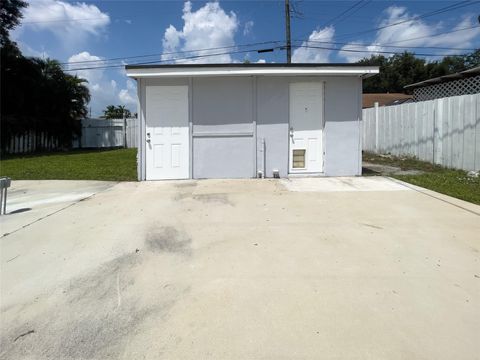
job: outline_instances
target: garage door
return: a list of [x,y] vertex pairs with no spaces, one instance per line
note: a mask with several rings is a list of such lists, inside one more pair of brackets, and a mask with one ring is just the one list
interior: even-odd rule
[[185,179],[189,178],[189,137],[188,114],[188,86],[146,86],[146,180],[171,179]]

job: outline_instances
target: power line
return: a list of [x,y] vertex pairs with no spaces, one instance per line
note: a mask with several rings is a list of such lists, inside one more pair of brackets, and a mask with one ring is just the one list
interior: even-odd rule
[[368,45],[356,43],[338,42],[332,42],[312,40],[293,40],[297,42],[308,43],[315,43],[335,45],[340,45],[361,46],[376,46],[392,48],[409,49],[425,49],[448,50],[452,50],[471,51],[475,51],[475,48],[456,48],[446,47],[424,46],[394,46],[386,44],[374,43]]
[[476,25],[474,26],[457,29],[450,31],[442,32],[430,35],[417,37],[413,38],[395,41],[389,42],[389,44],[393,44],[397,43],[406,42],[408,41],[434,37],[442,35],[456,32],[468,30],[476,28],[480,28],[480,26]]
[[[362,4],[365,0],[360,0],[355,3],[342,12],[320,26],[320,27],[324,27],[330,24],[330,25],[334,25],[335,24],[335,20],[340,19],[346,14],[358,6]],[[355,9],[355,13],[357,11],[368,3],[368,2],[356,10]],[[352,15],[350,14],[347,17]]]
[[349,17],[350,17],[366,6],[371,3],[372,0],[367,0],[369,1],[366,1],[358,7],[349,13],[348,14],[337,21],[334,22],[330,25],[335,25],[345,20]]
[[[362,8],[369,4],[371,0],[364,2],[365,0],[360,0],[342,12],[324,23],[323,25],[317,26],[317,29],[323,28],[327,26],[327,25],[332,26],[344,20],[358,11]],[[334,21],[355,8],[356,7],[357,7],[355,10],[342,19],[339,19],[339,21],[335,22]],[[309,33],[302,35],[301,37],[309,35],[307,34]],[[358,5],[362,5],[358,7],[357,8]],[[363,1],[364,3],[362,4]]]
[[[192,56],[175,58],[164,60],[131,63],[126,65],[137,65],[158,64],[171,61],[183,61],[202,58],[214,56],[229,55],[261,50],[262,49],[249,49],[247,50],[242,50],[225,52]],[[326,50],[331,50],[343,52],[366,53],[391,54],[401,54],[403,53],[388,51],[362,50],[350,49],[341,49],[329,47],[314,46],[302,45],[294,45],[294,47],[301,48],[308,48]],[[112,68],[116,68],[125,66],[125,63],[120,65],[109,65],[86,67],[64,70],[67,71],[94,70]],[[429,56],[433,57],[444,56],[461,56],[463,55],[441,54],[421,53],[417,53],[414,55],[421,56]],[[279,50],[285,50],[285,46],[277,46],[272,49]]]
[[[172,61],[197,59],[206,57],[226,55],[245,53],[253,51],[263,50],[261,49],[249,49],[247,50],[242,50],[226,52],[209,54],[189,56],[188,57],[167,59],[163,60],[159,60],[144,62],[139,62],[126,64],[114,65],[106,65],[87,67],[68,69],[63,71],[70,71],[91,70],[98,69],[115,68],[122,67],[126,65],[145,65],[150,64],[163,63]],[[284,50],[284,46],[278,46],[272,49]]]
[[[97,17],[99,18],[95,18],[75,19],[63,19],[53,20],[35,21],[21,22],[22,26],[24,24],[33,24],[42,23],[61,22],[67,22],[86,21],[91,21],[96,20],[107,19],[104,17]],[[110,20],[110,19],[108,16],[107,18]]]
[[344,37],[352,35],[356,35],[368,33],[373,32],[387,28],[410,22],[440,14],[446,12],[456,10],[464,7],[473,5],[480,2],[480,1],[476,1],[472,2],[473,1],[466,0],[461,2],[444,7],[427,13],[416,16],[410,19],[403,20],[398,22],[374,28],[356,32],[352,33],[340,34],[336,37]]
[[67,62],[59,63],[62,65],[83,64],[92,63],[99,63],[112,61],[116,61],[130,59],[144,58],[156,56],[160,56],[182,54],[207,51],[234,48],[246,47],[260,45],[270,44],[274,44],[283,43],[280,41],[264,41],[266,42],[261,42],[245,44],[235,45],[220,47],[206,48],[200,49],[179,51],[175,52],[159,53],[130,56],[111,58],[95,60],[88,60],[71,62]]
[[[392,55],[399,54],[403,54],[400,52],[385,51],[367,50],[345,49],[341,49],[329,47],[312,46],[304,45],[299,45],[294,47],[303,48],[321,49],[324,50],[333,50],[341,52],[347,52],[366,53],[387,54],[394,54]],[[433,57],[444,56],[442,57],[449,56],[462,56],[464,55],[446,54],[440,54],[420,53],[414,53],[415,55],[420,56],[429,56]]]

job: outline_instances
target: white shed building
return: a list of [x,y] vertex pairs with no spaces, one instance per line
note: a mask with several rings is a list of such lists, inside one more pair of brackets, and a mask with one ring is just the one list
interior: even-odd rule
[[378,73],[378,67],[349,64],[192,64],[186,65],[136,65],[126,66],[127,75],[137,80],[138,94],[138,114],[140,123],[138,155],[138,180],[206,178],[250,178],[260,176],[272,177],[276,175],[284,177],[294,174],[311,174],[330,176],[352,176],[361,174],[361,147],[362,79]]

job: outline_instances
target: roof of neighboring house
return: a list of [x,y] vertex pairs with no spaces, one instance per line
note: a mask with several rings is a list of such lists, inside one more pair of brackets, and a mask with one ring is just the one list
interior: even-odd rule
[[413,99],[413,96],[411,95],[400,93],[363,93],[363,108],[373,107],[375,102],[378,102],[380,106],[397,105]]
[[255,63],[243,64],[235,63],[233,64],[165,64],[143,65],[126,65],[126,69],[127,75],[134,78],[153,77],[169,77],[192,76],[213,76],[228,75],[232,76],[243,75],[311,75],[357,76],[368,77],[379,73],[379,66],[367,66],[358,64],[338,63],[295,63],[291,64],[275,63]]
[[438,77],[415,83],[404,86],[405,89],[409,89],[427,86],[450,81],[469,77],[473,76],[480,75],[480,66],[456,73]]

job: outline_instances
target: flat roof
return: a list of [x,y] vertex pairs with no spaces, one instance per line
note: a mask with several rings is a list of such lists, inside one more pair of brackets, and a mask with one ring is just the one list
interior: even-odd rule
[[230,64],[155,64],[133,65],[126,65],[125,68],[128,76],[135,78],[154,77],[171,77],[194,76],[218,76],[227,75],[231,76],[252,75],[312,75],[357,76],[368,77],[379,73],[379,67],[345,63],[295,63],[291,64],[281,63],[232,63]]

